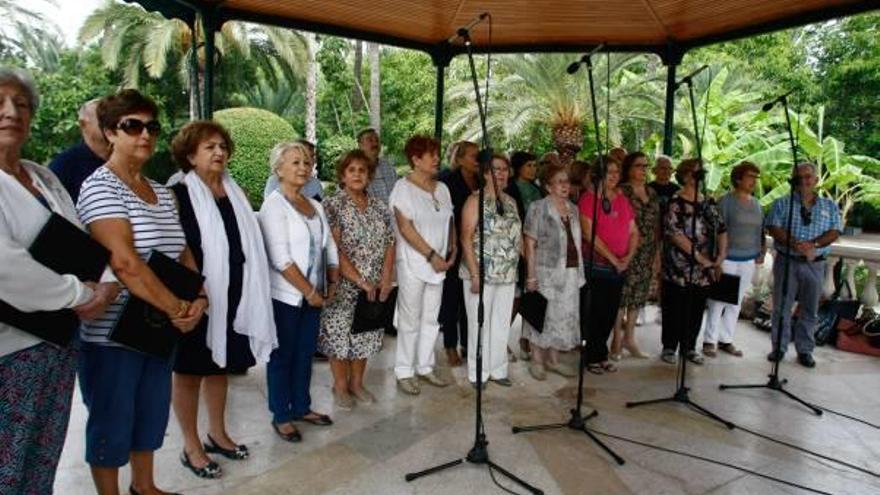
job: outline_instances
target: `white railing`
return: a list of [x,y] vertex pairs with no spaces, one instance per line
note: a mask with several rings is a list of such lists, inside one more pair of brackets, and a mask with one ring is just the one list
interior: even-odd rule
[[[834,282],[834,268],[839,260],[843,260],[843,275],[847,283],[841,291],[840,298],[848,300],[858,300],[867,307],[875,308],[880,300],[877,289],[877,275],[880,268],[880,235],[874,234],[861,234],[857,236],[843,236],[831,246],[831,251],[827,258],[826,269],[823,285],[823,295],[827,298],[833,295],[835,289]],[[867,269],[867,276],[861,294],[850,293],[849,288],[856,293],[855,272],[860,265],[864,265]],[[772,266],[771,249],[764,267],[755,279],[756,284],[765,277],[773,277],[769,270]],[[768,243],[772,246],[772,240],[768,239]]]

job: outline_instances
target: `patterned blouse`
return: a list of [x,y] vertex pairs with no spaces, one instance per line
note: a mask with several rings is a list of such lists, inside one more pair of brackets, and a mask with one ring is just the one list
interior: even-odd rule
[[[513,199],[505,194],[502,200],[504,208],[503,216],[498,214],[495,198],[486,198],[484,205],[484,232],[486,243],[485,271],[486,283],[502,284],[515,283],[517,278],[517,270],[522,241],[522,229],[516,205]],[[478,267],[480,250],[479,243],[479,230],[478,225],[473,237],[473,247]],[[470,279],[470,274],[465,263],[461,263],[459,270],[459,276],[463,279]]]
[[[717,245],[716,240],[718,235],[726,232],[726,228],[721,215],[714,202],[702,200],[696,203],[687,200],[676,194],[669,202],[665,220],[665,237],[670,239],[677,235],[683,235],[695,244],[696,251],[707,257],[713,257],[712,252]],[[663,270],[664,280],[680,286],[693,285],[705,287],[711,284],[710,270],[703,270],[696,264],[691,278],[691,256],[677,247],[673,242],[665,242],[664,247]],[[696,219],[696,232],[693,228],[694,212],[698,212]]]
[[394,242],[394,235],[391,223],[391,214],[384,202],[369,194],[367,208],[362,212],[354,203],[348,193],[341,189],[323,203],[330,226],[341,230],[339,250],[345,253],[364,278],[374,283],[378,282],[381,276],[386,248]]

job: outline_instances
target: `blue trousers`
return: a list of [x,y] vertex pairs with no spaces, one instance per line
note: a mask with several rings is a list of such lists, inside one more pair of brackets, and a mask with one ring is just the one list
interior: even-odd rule
[[[772,340],[778,338],[778,349],[784,352],[788,349],[793,334],[795,346],[798,353],[812,353],[815,345],[815,333],[818,321],[818,310],[825,270],[825,261],[806,262],[791,260],[789,267],[789,284],[787,296],[783,301],[782,290],[785,258],[778,254],[774,257],[773,274],[774,278],[773,297]],[[791,312],[796,299],[800,308],[799,317],[793,329],[791,322]],[[779,316],[781,311],[783,318],[783,325],[781,334],[779,334]]]
[[311,407],[310,386],[312,371],[312,358],[317,349],[320,309],[311,307],[304,300],[301,307],[292,306],[273,299],[273,311],[277,330],[278,346],[272,353],[267,368],[267,373],[269,408],[277,425],[307,415]]

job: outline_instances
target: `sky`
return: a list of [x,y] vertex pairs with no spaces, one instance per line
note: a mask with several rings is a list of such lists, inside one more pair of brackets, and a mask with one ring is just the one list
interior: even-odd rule
[[44,14],[48,20],[56,24],[60,29],[66,44],[71,47],[76,45],[77,34],[84,21],[92,11],[104,4],[106,0],[55,0],[56,6],[44,0],[15,0],[16,3]]

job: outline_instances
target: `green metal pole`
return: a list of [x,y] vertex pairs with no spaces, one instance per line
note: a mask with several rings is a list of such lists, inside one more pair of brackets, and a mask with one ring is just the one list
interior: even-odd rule
[[207,8],[202,11],[202,21],[205,40],[205,70],[203,114],[204,118],[209,119],[213,118],[214,80],[215,44],[216,22],[216,11],[212,8]]

